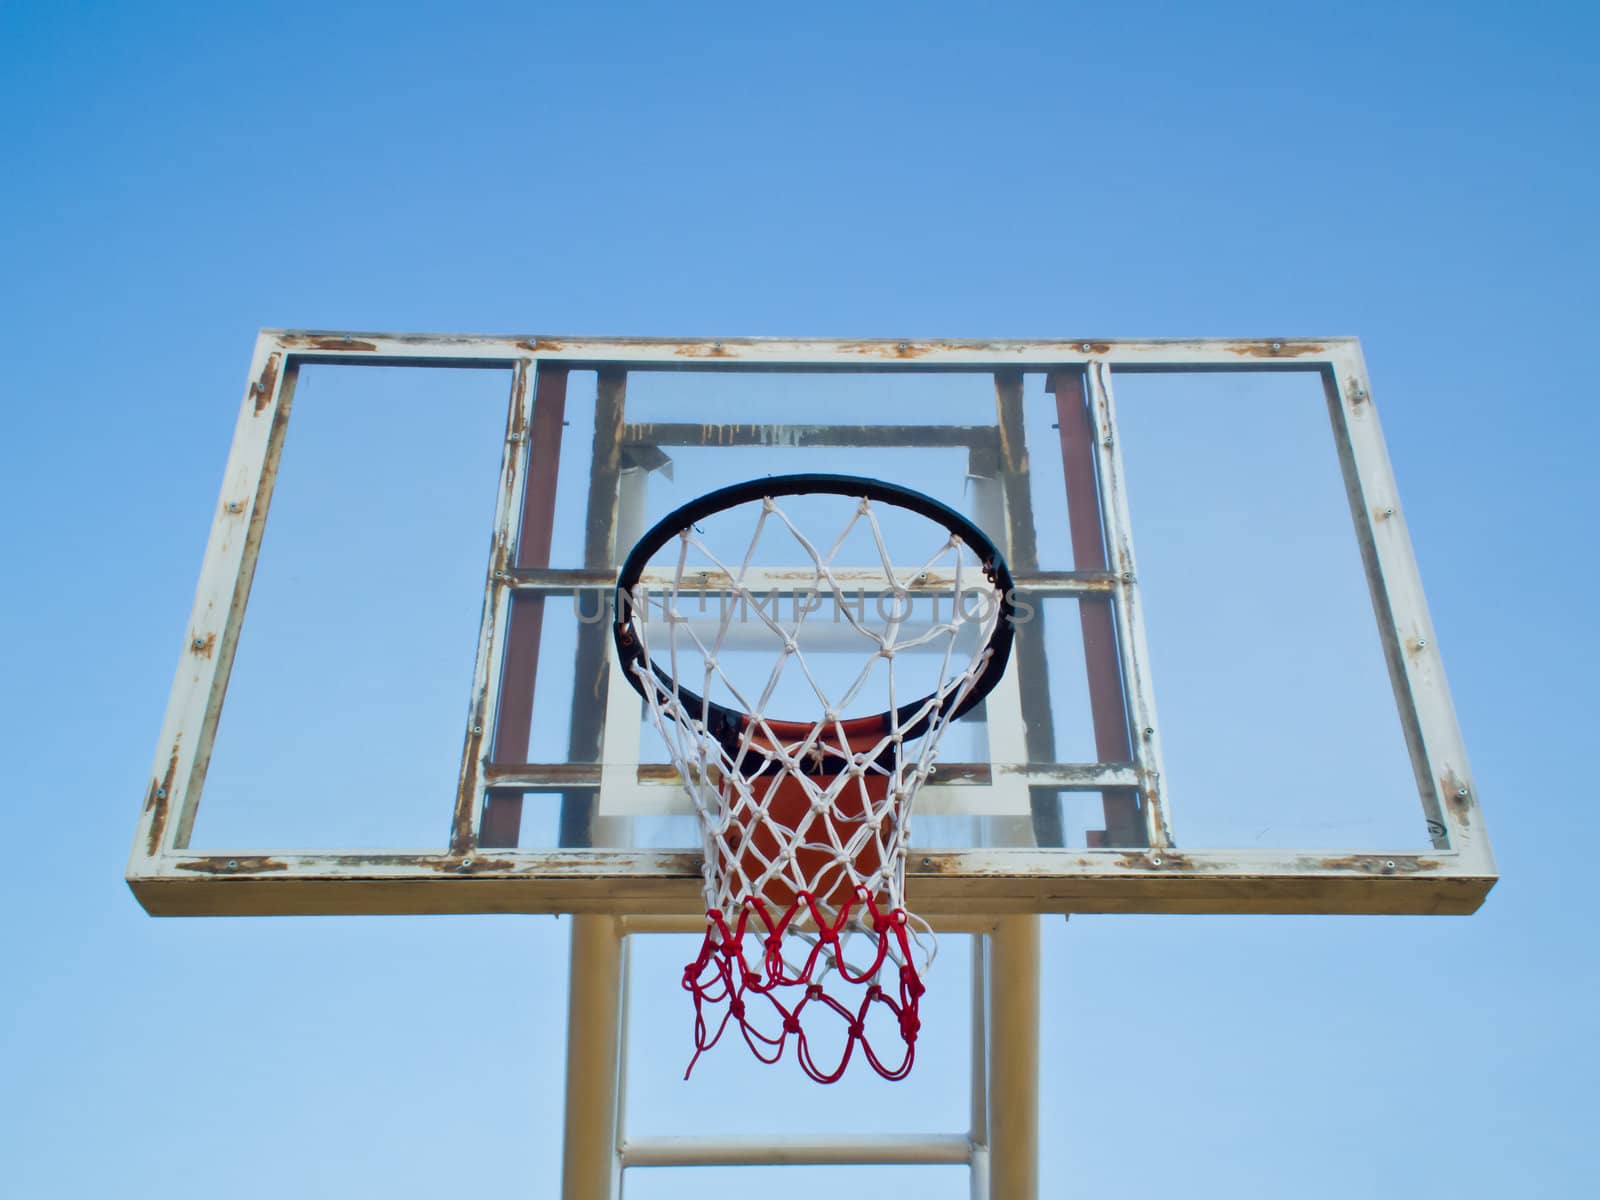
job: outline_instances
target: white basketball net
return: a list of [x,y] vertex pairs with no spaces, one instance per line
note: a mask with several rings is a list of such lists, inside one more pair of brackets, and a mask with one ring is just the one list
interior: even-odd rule
[[[799,1057],[808,1074],[825,1082],[838,1078],[857,1040],[880,1073],[896,1079],[909,1070],[921,976],[934,958],[932,932],[904,909],[904,883],[911,805],[931,774],[940,737],[990,659],[1001,597],[976,556],[960,537],[926,520],[946,540],[911,568],[895,568],[872,501],[862,498],[833,543],[820,550],[770,497],[764,499],[741,562],[724,563],[692,528],[681,531],[671,587],[654,596],[642,585],[633,592],[633,627],[644,655],[631,667],[700,819],[705,856],[704,895],[710,921],[705,947],[684,978],[697,1003],[697,1047],[707,1049],[733,1018],[762,1058],[776,1060],[789,1034],[799,1035]],[[763,536],[788,533],[813,577],[785,587],[817,602],[784,606],[752,590],[771,578],[752,566]],[[799,1017],[806,1007],[831,1009],[844,1019],[849,1036],[840,1066],[831,1071],[812,1063]],[[869,1046],[863,1025],[874,1002],[883,1002],[898,1016],[908,1053],[900,1067],[885,1066]],[[807,618],[832,603],[835,614],[822,639],[855,652],[849,672],[819,670],[806,659]],[[718,664],[735,643],[748,644],[753,633],[774,661],[759,693]],[[766,710],[787,673],[800,672],[819,715],[807,723],[769,718]],[[835,559],[861,523],[868,528],[879,561],[868,570],[836,567]],[[825,982],[867,985],[866,1000],[854,1008],[820,986]],[[773,1028],[762,1029],[745,1003],[756,995],[772,1002]],[[711,697],[748,715],[742,726],[715,719]],[[846,713],[889,713],[882,724],[864,735]],[[914,654],[921,670],[914,691],[898,663]],[[704,618],[707,586],[721,593],[714,618]],[[706,1005],[727,1005],[714,1031],[706,1025]],[[862,600],[869,586],[877,591],[877,602]],[[898,970],[899,986],[883,973]]]

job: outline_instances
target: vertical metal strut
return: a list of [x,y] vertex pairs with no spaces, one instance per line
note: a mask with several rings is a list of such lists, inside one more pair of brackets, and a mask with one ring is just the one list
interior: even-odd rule
[[621,1037],[625,1017],[622,981],[622,935],[619,920],[610,916],[580,915],[572,918],[569,990],[565,1120],[562,1200],[613,1200],[618,1164],[619,1080]]

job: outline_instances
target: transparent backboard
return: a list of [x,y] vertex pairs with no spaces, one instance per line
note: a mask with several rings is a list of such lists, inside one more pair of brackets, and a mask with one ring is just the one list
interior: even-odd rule
[[[1013,663],[993,693],[944,737],[938,773],[915,801],[908,895],[923,911],[1472,911],[1495,875],[1357,344],[1352,339],[1162,342],[847,342],[583,340],[264,332],[259,343],[128,877],[151,912],[569,911],[695,912],[700,869],[694,810],[612,649],[612,593],[619,563],[645,529],[676,507],[721,486],[797,471],[863,475],[911,487],[967,515],[1004,551],[1016,582]],[[803,554],[761,558],[771,605],[806,604]],[[849,662],[848,638],[831,644],[823,613],[816,650]],[[697,599],[712,612],[727,596],[704,570]],[[914,561],[911,533],[889,525],[884,536]],[[799,504],[827,537],[828,506]],[[863,542],[845,565],[870,567],[875,548]]]

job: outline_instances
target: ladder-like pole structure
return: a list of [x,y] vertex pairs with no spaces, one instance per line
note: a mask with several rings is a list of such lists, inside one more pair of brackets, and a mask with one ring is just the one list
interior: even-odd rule
[[624,1126],[628,994],[624,949],[627,936],[694,930],[692,919],[579,917],[573,920],[564,1151],[563,1200],[621,1200],[625,1168],[756,1165],[938,1165],[970,1167],[972,1200],[1037,1200],[1038,1115],[1039,917],[997,917],[946,932],[974,932],[970,1129],[966,1133],[643,1137],[628,1135]]

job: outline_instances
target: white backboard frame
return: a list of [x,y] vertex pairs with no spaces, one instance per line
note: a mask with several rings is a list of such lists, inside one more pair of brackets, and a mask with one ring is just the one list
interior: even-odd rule
[[[1028,585],[1044,594],[1110,596],[1114,604],[1134,747],[1131,763],[1081,764],[1034,773],[1026,762],[993,765],[1021,785],[1139,788],[1149,846],[1135,849],[989,847],[926,853],[909,863],[908,898],[923,913],[1123,912],[1466,913],[1476,909],[1496,879],[1495,868],[1358,342],[1352,338],[1034,341],[697,339],[631,339],[379,334],[267,330],[259,337],[127,875],[137,898],[153,914],[541,912],[673,914],[699,911],[699,854],[644,850],[484,849],[476,826],[487,788],[557,785],[556,770],[508,772],[491,769],[485,735],[496,709],[509,606],[516,590],[561,595],[611,582],[602,572],[514,568],[536,376],[543,364],[617,371],[680,369],[1084,371],[1095,429],[1098,481],[1109,559],[1107,572],[1041,572]],[[188,844],[268,513],[298,370],[307,363],[510,368],[513,384],[476,669],[447,847],[348,853],[265,848],[225,855],[190,852]],[[1173,847],[1166,813],[1160,747],[1116,421],[1112,373],[1151,370],[1298,370],[1321,376],[1373,607],[1433,849],[1336,851],[1192,850]]]

